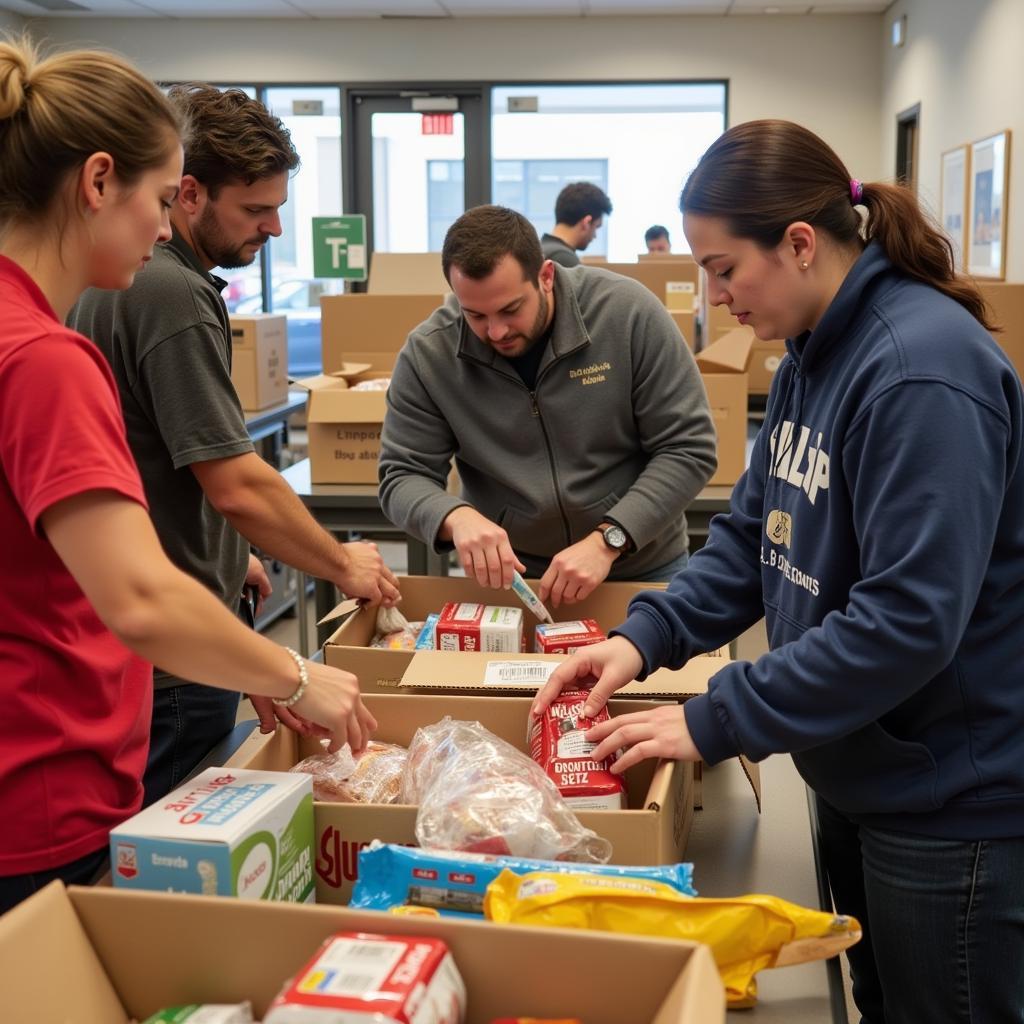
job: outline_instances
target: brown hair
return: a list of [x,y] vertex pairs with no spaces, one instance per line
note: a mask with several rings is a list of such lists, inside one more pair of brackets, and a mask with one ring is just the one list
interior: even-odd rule
[[128,62],[110,53],[82,50],[57,53],[42,59],[37,47],[26,37],[0,39],[0,209],[0,225],[16,221],[31,223],[46,215],[66,178],[95,152],[108,152],[113,158],[118,180],[130,187],[146,171],[165,162],[182,134],[182,122],[159,89]]
[[596,219],[612,213],[612,204],[605,192],[597,186],[588,182],[576,182],[565,186],[557,196],[554,213],[556,222],[573,226],[588,215]]
[[504,207],[493,205],[483,205],[471,209],[458,218],[447,232],[442,249],[442,265],[445,278],[450,282],[450,274],[453,264],[468,278],[479,280],[489,276],[503,257],[511,254],[522,266],[524,279],[537,284],[544,260],[537,233],[533,226],[522,214]]
[[289,130],[259,102],[238,89],[221,90],[204,83],[187,83],[172,87],[168,93],[169,100],[189,123],[190,131],[185,148],[183,173],[193,176],[207,188],[212,199],[225,184],[239,183],[249,184],[295,169],[299,163],[299,157],[292,143]]
[[850,174],[835,152],[818,136],[798,124],[780,120],[760,120],[737,125],[720,136],[704,154],[683,189],[680,199],[681,212],[724,218],[734,236],[750,239],[767,249],[779,245],[789,224],[803,220],[844,246],[876,240],[894,265],[906,275],[929,285],[961,304],[987,329],[993,330],[986,302],[972,281],[956,273],[951,243],[921,210],[913,193],[903,186],[880,183],[863,183],[857,202],[868,211],[864,224],[855,207]]

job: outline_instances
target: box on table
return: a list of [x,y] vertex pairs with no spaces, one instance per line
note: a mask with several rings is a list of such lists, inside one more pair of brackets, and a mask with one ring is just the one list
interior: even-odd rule
[[381,432],[386,406],[385,390],[361,391],[353,390],[353,385],[366,380],[380,379],[389,375],[373,372],[367,363],[345,364],[335,372],[295,381],[295,385],[309,391],[307,425],[311,483],[376,484]]
[[669,312],[673,320],[678,328],[691,352],[696,352],[696,314],[692,311],[682,311],[670,309]]
[[[612,811],[580,811],[577,815],[582,824],[612,842],[614,864],[672,864],[682,859],[693,815],[692,766],[684,762],[646,760],[626,772],[627,810]],[[314,802],[316,846],[317,902],[347,903],[358,872],[358,853],[374,839],[403,845],[415,845],[415,806]],[[363,701],[379,723],[373,739],[408,747],[418,728],[436,723],[449,714],[454,720],[475,721],[529,756],[527,733],[531,703],[528,697],[497,699],[483,697],[412,695],[367,695]],[[264,771],[284,771],[321,748],[314,742],[282,728],[233,757],[229,765]],[[655,707],[655,703],[613,699],[609,704],[613,715]]]
[[[591,1024],[725,1024],[724,993],[710,950],[700,944],[591,932],[498,925],[473,921],[390,916],[370,911],[74,887],[66,889],[56,881],[0,919],[0,988],[4,991],[4,1020],[82,1024],[128,1024],[174,1004],[251,1002],[260,1017],[286,980],[301,968],[325,938],[341,930],[442,938],[448,946],[469,991],[468,1023],[483,1024],[502,1015],[577,1016]],[[564,973],[551,967],[560,964],[586,964],[587,983],[566,985]]]
[[[340,625],[324,644],[324,662],[333,667],[343,668],[358,675],[363,693],[397,692],[404,673],[412,658],[412,651],[374,649],[369,646],[376,632],[377,609],[345,600],[320,621],[338,621]],[[424,621],[428,614],[438,612],[448,602],[514,605],[518,602],[511,590],[482,587],[473,578],[461,577],[403,576],[398,581],[403,598],[399,608],[409,621]],[[643,590],[664,590],[665,584],[633,582],[604,582],[583,601],[548,611],[557,616],[594,619],[605,633],[625,620],[629,601]],[[524,608],[524,630],[531,637],[538,619]],[[533,590],[537,590],[537,581],[532,581]]]
[[160,890],[300,902],[313,900],[313,789],[308,776],[211,767],[110,831],[112,882],[117,887],[139,890]]
[[232,347],[232,360],[231,377],[243,410],[258,410],[284,402],[288,396],[288,348],[287,317],[279,314],[256,314],[247,316],[231,315],[230,320]]
[[[410,332],[431,315],[445,301],[441,290],[435,288],[431,293],[394,295],[348,294],[321,297],[322,364],[325,373],[332,373],[348,363],[365,363],[374,373],[391,374],[395,361]],[[381,257],[375,253],[374,261]]]
[[367,292],[371,295],[398,295],[407,296],[424,294],[441,295],[448,293],[450,289],[443,272],[441,252],[394,253],[375,251],[371,257]]
[[[632,278],[645,286],[667,307],[689,311],[693,309],[700,287],[699,281],[700,267],[691,260],[662,260],[640,261],[633,263],[606,263],[604,269]],[[683,305],[671,306],[669,301]]]
[[718,465],[715,473],[709,481],[709,485],[734,485],[746,468],[747,414],[749,380],[747,369],[753,337],[752,331],[737,330],[724,335],[709,347],[698,352],[695,358],[702,375],[717,436]]

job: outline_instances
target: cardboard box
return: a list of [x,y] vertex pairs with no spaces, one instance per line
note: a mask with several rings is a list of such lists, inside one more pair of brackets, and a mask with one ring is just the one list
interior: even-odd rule
[[[632,263],[606,263],[604,269],[632,278],[644,285],[663,303],[668,307],[668,299],[671,294],[675,302],[690,295],[695,302],[699,287],[699,268],[695,262],[679,260],[654,260]],[[692,302],[681,311],[691,311],[694,307]],[[693,286],[693,291],[681,287],[688,284]]]
[[[612,863],[624,864],[674,863],[682,859],[693,815],[692,765],[681,762],[647,760],[626,772],[628,810],[613,811],[579,811],[579,821],[613,843]],[[415,845],[416,806],[314,802],[316,844],[317,902],[345,903],[350,897],[358,866],[358,852],[374,839],[401,844]],[[519,696],[499,700],[483,697],[414,695],[368,695],[363,701],[379,723],[374,739],[408,747],[418,727],[436,723],[446,715],[458,720],[476,721],[529,756],[527,736],[531,698]],[[247,747],[243,762],[233,757],[229,765],[263,771],[286,771],[304,757],[319,751],[317,744],[281,727],[261,745]],[[657,706],[652,702],[640,703],[615,699],[609,705],[613,715]]]
[[770,390],[774,375],[787,351],[785,340],[774,340],[766,341],[755,338],[752,344],[747,368],[749,392],[752,395],[767,395]]
[[1006,353],[1016,369],[1019,376],[1024,380],[1024,284],[1014,283],[976,281],[1001,331],[993,333],[993,337]]
[[112,879],[116,887],[139,890],[158,890],[304,902],[313,899],[313,806],[311,777],[210,767],[110,832]]
[[331,373],[350,363],[366,363],[368,371],[390,375],[396,359],[410,332],[430,316],[445,300],[439,288],[430,293],[397,295],[348,294],[322,297],[320,301],[321,310],[322,356],[324,372]]
[[371,258],[367,292],[371,295],[398,295],[407,296],[424,294],[443,295],[451,291],[444,277],[441,252],[411,253],[394,253],[375,251]]
[[[261,1017],[283,983],[302,966],[326,937],[341,930],[439,937],[447,943],[469,991],[468,1024],[485,1024],[501,1015],[578,1016],[590,1024],[725,1024],[724,992],[709,949],[696,943],[567,930],[494,925],[485,922],[388,916],[376,912],[74,887],[53,883],[0,919],[0,972],[5,1020],[38,1024],[128,1024],[174,1004],[251,1001]],[[586,984],[568,984],[558,965],[586,965]]]
[[697,334],[696,315],[694,311],[682,311],[669,309],[669,312],[676,325],[679,329],[691,352],[696,352],[696,338]]
[[372,372],[367,364],[345,364],[336,372],[296,381],[295,385],[309,391],[307,421],[311,483],[376,484],[382,426],[386,407],[385,390],[355,391],[351,386],[364,380],[379,379],[388,375]]
[[[321,621],[341,621],[339,626],[324,644],[324,663],[353,672],[359,676],[362,693],[394,693],[404,686],[403,677],[412,660],[413,652],[370,648],[369,644],[376,632],[376,609],[346,600]],[[398,578],[402,596],[401,611],[409,621],[423,621],[429,613],[439,612],[447,602],[507,603],[513,599],[511,592],[481,587],[472,579],[461,577],[406,576]],[[563,607],[562,613],[578,618],[593,618],[606,633],[626,619],[628,602],[643,590],[664,589],[665,585],[634,582],[607,582],[600,585],[583,601]],[[677,675],[682,689],[667,694],[661,686],[668,678],[657,672],[656,690],[643,689],[648,684],[632,684],[636,697],[669,696],[676,698],[705,690],[707,679],[724,664],[725,652],[716,652],[714,656],[696,658]],[[524,626],[529,635],[538,620],[530,613],[524,613]],[[475,658],[473,654],[465,652],[447,656],[458,660]],[[478,680],[467,692],[482,692]],[[480,672],[479,662],[469,672]],[[418,691],[423,686],[410,683]],[[484,662],[494,659],[485,655]],[[486,692],[499,692],[492,688]]]
[[[726,305],[712,305],[705,301],[701,309],[700,326],[701,348],[707,348],[722,336],[740,327],[738,320],[732,314]],[[702,292],[706,299],[707,291],[706,286]],[[707,273],[702,270],[702,274]]]
[[712,478],[708,481],[709,485],[734,485],[746,468],[748,381],[747,367],[754,338],[753,332],[746,329],[738,329],[720,337],[717,342],[697,353],[696,360],[702,374],[717,435],[718,468]]
[[277,314],[255,314],[248,316],[231,315],[230,319],[232,346],[232,379],[242,408],[249,411],[263,409],[286,401],[288,396],[288,350],[287,317]]

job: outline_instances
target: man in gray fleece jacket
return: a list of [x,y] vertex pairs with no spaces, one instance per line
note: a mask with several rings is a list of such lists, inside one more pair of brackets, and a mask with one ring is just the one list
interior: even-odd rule
[[[521,214],[495,205],[470,209],[452,225],[445,239],[441,261],[454,295],[410,335],[399,356],[388,392],[379,468],[381,506],[394,524],[442,550],[454,546],[467,573],[483,585],[509,587],[514,570],[541,577],[540,598],[556,606],[581,600],[605,579],[665,581],[686,562],[687,536],[684,510],[717,468],[715,434],[700,374],[669,313],[646,288],[631,280],[594,267],[562,268],[543,258],[535,230]],[[445,490],[452,455],[462,482],[461,497]]]

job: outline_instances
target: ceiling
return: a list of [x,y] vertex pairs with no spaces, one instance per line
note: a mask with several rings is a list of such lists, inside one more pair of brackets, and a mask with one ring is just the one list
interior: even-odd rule
[[28,17],[189,18],[218,17],[325,19],[344,18],[425,18],[438,19],[492,17],[582,17],[680,15],[737,16],[775,14],[789,15],[883,13],[894,0],[817,0],[799,3],[792,0],[0,0],[0,8]]

